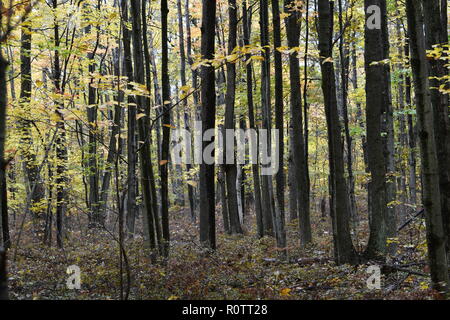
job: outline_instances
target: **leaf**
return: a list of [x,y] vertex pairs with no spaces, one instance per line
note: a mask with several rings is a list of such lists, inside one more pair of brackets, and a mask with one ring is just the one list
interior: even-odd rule
[[144,113],[140,113],[136,115],[136,120],[140,120],[139,119],[146,116],[146,114]]
[[176,127],[171,125],[172,124],[163,124],[163,126],[174,129],[176,129]]
[[290,296],[291,289],[289,288],[283,288],[282,290],[281,288],[280,295],[283,296]]
[[186,183],[194,187],[197,187],[197,182],[196,182],[192,180],[188,180]]
[[325,59],[322,61],[322,64],[329,63],[334,63],[333,59],[331,58],[333,57],[329,57]]
[[168,162],[168,160],[160,160],[159,162],[159,166],[160,164],[161,166],[167,164]]

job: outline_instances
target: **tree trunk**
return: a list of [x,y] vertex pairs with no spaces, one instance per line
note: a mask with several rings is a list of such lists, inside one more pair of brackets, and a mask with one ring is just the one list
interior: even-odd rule
[[[21,133],[21,145],[24,161],[24,171],[26,179],[26,183],[28,192],[32,192],[30,199],[31,199],[31,204],[32,212],[36,218],[43,220],[45,219],[45,210],[39,209],[42,208],[42,202],[45,196],[45,189],[36,160],[36,155],[33,149],[33,141],[31,127],[31,121],[24,118],[19,121]],[[21,73],[21,81],[20,100],[22,111],[24,116],[30,114],[31,110],[30,106],[32,85],[31,64],[31,50],[32,32],[26,27],[22,25],[21,32],[21,63],[20,67]]]
[[[186,73],[186,61],[184,31],[183,24],[183,20],[182,5],[181,0],[177,0],[178,18],[179,41],[180,51],[180,75],[182,88],[187,86]],[[188,190],[188,195],[189,205],[191,213],[191,220],[195,221],[194,189],[189,183],[187,186]],[[191,132],[190,125],[190,117],[189,112],[187,108],[187,101],[185,98],[182,102],[182,107],[184,111],[184,129],[190,134]],[[191,148],[191,143],[190,135],[187,136],[189,137],[184,137],[186,146],[186,152],[190,152]],[[186,163],[186,170],[189,174],[193,166],[189,163]],[[191,157],[190,153],[187,157]],[[186,22],[189,23],[189,21]]]
[[[263,237],[264,233],[263,225],[262,210],[261,191],[259,169],[258,164],[252,164],[253,182],[255,209],[256,221],[257,229],[257,233],[259,237]],[[247,99],[249,123],[249,129],[254,130],[256,129],[255,122],[254,108],[253,89],[252,64],[250,59],[250,55],[246,55],[246,83]],[[244,45],[249,45],[250,43],[251,17],[249,17],[246,0],[243,0],[243,18],[244,24],[243,28],[244,34]]]
[[[6,165],[4,156],[6,136],[6,120],[7,98],[7,85],[6,74],[8,63],[3,57],[0,49],[0,195],[1,233],[0,246],[6,249],[10,247],[9,221],[8,220],[7,192],[6,179]],[[1,273],[0,276],[4,275],[4,278],[0,278],[0,296],[7,297],[7,292],[6,283],[3,285],[6,280],[6,270],[5,273]],[[0,259],[5,264],[7,264],[5,260]]]
[[436,142],[434,134],[434,111],[431,101],[429,88],[430,84],[428,80],[429,75],[428,70],[428,64],[426,60],[425,41],[423,31],[423,20],[421,4],[422,2],[418,0],[407,0],[406,4],[408,23],[408,29],[410,41],[411,59],[416,99],[419,140],[421,153],[423,181],[423,203],[425,210],[427,233],[428,253],[432,282],[435,289],[448,292],[450,284],[449,279],[445,243],[445,233],[443,225],[441,205],[441,198],[439,178],[438,153],[436,147]]
[[161,63],[162,85],[162,97],[163,101],[162,112],[163,112],[162,121],[163,125],[162,130],[163,131],[161,152],[162,162],[160,162],[161,189],[161,207],[162,233],[164,241],[163,246],[164,250],[163,254],[167,257],[169,253],[170,236],[169,229],[169,208],[168,185],[168,169],[169,163],[163,161],[169,161],[170,134],[171,114],[170,110],[171,104],[171,97],[168,64],[168,22],[167,20],[169,11],[168,7],[167,0],[161,0],[161,36],[162,54]]
[[[143,116],[137,120],[139,140],[144,142],[139,146],[139,156],[141,177],[141,181],[144,209],[148,231],[148,238],[150,250],[156,250],[156,241],[159,240],[157,232],[158,228],[157,224],[158,220],[158,214],[154,210],[152,202],[157,201],[152,197],[151,184],[151,159],[149,131],[145,123],[148,121],[147,116]],[[133,41],[134,68],[133,73],[134,81],[141,84],[145,84],[145,70],[143,58],[141,18],[141,3],[139,0],[131,1],[131,9]],[[145,99],[143,96],[136,96],[136,106],[138,114],[146,114]],[[153,251],[149,256],[153,259]],[[136,114],[134,119],[136,120]]]
[[[0,300],[9,300],[8,288],[7,279],[7,263],[6,252],[4,249],[0,249]],[[3,71],[0,68],[0,72]],[[1,61],[0,61],[1,64],[3,62]],[[6,89],[6,85],[4,88]],[[1,74],[0,77],[2,77]]]
[[[294,176],[296,180],[295,186],[298,197],[298,211],[300,235],[300,244],[304,246],[312,242],[312,238],[310,218],[309,197],[309,192],[307,189],[308,183],[306,158],[305,155],[305,142],[303,132],[302,105],[301,90],[298,53],[292,53],[289,57],[289,67],[290,80],[291,114],[292,138],[291,145],[292,151],[293,165],[295,172]],[[285,11],[291,14],[286,20],[286,29],[289,47],[294,48],[299,47],[300,25],[299,23],[300,15],[299,11],[292,11],[295,1],[287,0],[285,3]]]
[[332,218],[335,249],[335,259],[337,264],[353,263],[357,262],[357,257],[352,242],[349,225],[350,220],[349,209],[349,202],[346,182],[344,176],[344,158],[342,149],[341,130],[337,106],[337,99],[335,85],[335,74],[332,56],[333,13],[333,3],[326,0],[318,0],[318,10],[319,14],[318,23],[319,48],[321,57],[322,87],[324,99],[328,132],[329,159],[330,167],[330,209]]
[[[58,119],[57,122],[56,127],[58,131],[57,137],[55,142],[56,146],[56,156],[57,160],[56,173],[56,216],[57,238],[57,245],[59,248],[63,248],[64,224],[64,218],[67,204],[66,201],[67,196],[66,187],[67,179],[66,175],[67,153],[66,137],[64,117],[62,111],[64,107],[62,102],[57,101],[55,112]],[[53,77],[54,85],[56,94],[63,94],[64,90],[64,84],[61,83],[61,75],[60,54],[59,50],[60,42],[59,26],[55,15],[54,20],[54,42],[55,48],[54,52]],[[53,0],[53,9],[56,10],[58,5],[58,0]]]
[[[225,134],[223,135],[224,147],[224,159],[225,163],[224,167],[226,183],[227,197],[228,216],[230,220],[230,230],[232,234],[241,234],[242,230],[239,219],[237,192],[236,188],[237,174],[237,168],[235,158],[235,140],[234,136],[235,128],[235,101],[236,79],[236,61],[227,61],[226,66],[227,73],[226,82],[225,111],[225,123],[224,128]],[[228,47],[228,54],[232,55],[233,51],[237,45],[237,9],[236,0],[228,0],[229,22]],[[229,136],[228,132],[232,133]]]
[[[386,186],[387,173],[385,153],[385,145],[383,136],[386,136],[383,118],[386,112],[385,97],[389,94],[385,85],[386,77],[385,69],[382,60],[385,59],[383,46],[384,42],[383,29],[369,29],[366,25],[365,30],[365,62],[366,84],[366,115],[367,137],[367,148],[369,169],[371,176],[371,180],[369,183],[369,210],[370,234],[366,254],[368,258],[383,257],[386,251],[387,229],[386,230],[388,216],[387,209],[387,184]],[[369,17],[367,7],[374,5],[380,7],[386,2],[383,0],[365,0],[366,21]],[[381,13],[381,20],[386,20],[386,15]]]
[[[271,102],[270,85],[270,60],[269,37],[268,0],[260,0],[260,33],[261,45],[263,48],[262,54],[264,59],[261,64],[261,98],[262,120],[262,129],[265,130],[270,131],[271,127],[271,117],[270,106]],[[274,211],[272,206],[273,198],[273,194],[271,194],[272,186],[271,176],[263,175],[261,178],[262,182],[261,186],[262,204],[262,211],[264,234],[271,236],[273,235],[273,215]],[[267,144],[268,153],[270,154],[271,140],[269,131],[267,133],[267,141],[262,142]]]
[[[200,168],[200,241],[204,247],[214,250],[216,248],[215,225],[215,207],[214,164],[206,164],[203,158]],[[215,76],[214,67],[210,65],[203,65],[201,68],[201,95],[202,107],[201,111],[202,127],[202,137],[206,130],[215,128],[216,99],[215,84]],[[201,54],[203,59],[213,59],[215,50],[215,30],[216,8],[216,0],[203,0],[202,13],[201,42]],[[207,141],[202,141],[202,153],[209,144]],[[214,139],[210,142],[213,143]]]
[[[435,116],[434,119],[434,131],[437,151],[439,174],[439,180],[441,196],[441,205],[442,215],[447,236],[447,249],[450,254],[450,150],[450,123],[448,107],[449,95],[441,93],[436,89],[430,90],[431,102]],[[436,45],[440,45],[448,43],[447,24],[443,25],[444,21],[441,21],[441,10],[443,18],[446,11],[447,4],[443,3],[440,9],[440,0],[431,0],[423,2],[425,33],[425,42],[427,50],[433,50]],[[428,68],[430,77],[429,84],[431,88],[439,88],[443,82],[441,79],[449,74],[449,69],[445,66],[446,62],[442,59],[433,59],[428,59]],[[444,83],[447,89],[449,85]]]

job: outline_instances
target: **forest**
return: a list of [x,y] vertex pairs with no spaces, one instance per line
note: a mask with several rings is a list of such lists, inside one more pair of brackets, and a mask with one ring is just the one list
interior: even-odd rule
[[0,3],[0,300],[445,300],[450,298],[450,28],[448,0],[4,0]]

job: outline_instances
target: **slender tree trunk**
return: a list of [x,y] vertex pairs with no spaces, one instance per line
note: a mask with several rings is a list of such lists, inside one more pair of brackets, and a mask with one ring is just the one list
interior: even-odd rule
[[[216,248],[215,225],[215,200],[214,171],[214,164],[206,164],[203,158],[200,168],[200,240],[203,246],[214,250]],[[202,107],[201,111],[202,127],[202,137],[206,130],[215,128],[216,101],[215,82],[215,76],[214,67],[210,65],[205,65],[201,67],[201,95]],[[203,0],[202,13],[201,42],[201,54],[203,59],[213,59],[215,50],[215,30],[216,8],[216,0]],[[207,141],[202,141],[202,153],[209,144]],[[213,143],[214,139],[210,142]]]
[[[300,235],[300,242],[303,247],[312,241],[309,201],[308,180],[305,159],[305,142],[303,132],[302,103],[301,92],[299,60],[297,52],[289,55],[289,69],[291,89],[290,88],[291,106],[291,113],[292,139],[291,143],[292,149],[293,166],[295,171],[294,175],[296,180],[295,186],[298,197],[298,211]],[[291,13],[286,20],[286,29],[289,47],[294,48],[299,47],[300,26],[299,22],[300,14],[293,6],[296,2],[289,0],[285,1],[285,11]]]
[[[126,221],[128,233],[130,235],[134,234],[134,222],[137,214],[136,195],[137,178],[136,171],[137,162],[136,131],[136,108],[132,105],[136,103],[134,98],[129,94],[127,104],[128,105],[127,112],[127,190]],[[124,55],[124,73],[128,80],[128,83],[134,81],[131,47],[131,34],[126,25],[129,22],[128,13],[129,8],[126,0],[121,0],[122,28],[122,36]],[[127,85],[130,90],[132,85]]]
[[[417,190],[416,151],[416,128],[414,119],[413,115],[409,113],[407,118],[408,130],[408,138],[409,152],[408,156],[409,174],[409,192],[410,202],[413,206],[417,206]],[[405,100],[406,106],[409,110],[412,109],[411,92],[411,78],[408,74],[405,78],[405,85],[406,89],[405,94]],[[410,53],[409,40],[406,40],[406,44],[404,50],[406,59],[409,61]]]
[[[97,26],[96,35],[96,42],[94,45],[94,49],[87,54],[87,58],[89,62],[88,69],[90,76],[90,80],[88,86],[88,105],[87,109],[88,133],[87,163],[89,187],[89,198],[88,202],[89,206],[89,227],[98,227],[102,226],[104,222],[102,217],[100,217],[99,190],[99,181],[98,154],[97,149],[99,128],[97,127],[98,109],[98,99],[96,87],[94,87],[95,79],[93,75],[95,72],[96,67],[95,58],[100,41],[100,31]],[[91,34],[91,25],[88,25],[85,29],[85,34]],[[101,1],[98,1],[97,11],[100,11]],[[84,4],[84,8],[88,8],[88,4]]]
[[[270,77],[270,60],[269,37],[269,32],[268,28],[269,24],[268,0],[260,0],[260,33],[261,45],[263,48],[262,54],[264,59],[261,64],[261,98],[262,120],[262,129],[265,130],[270,131],[271,127],[271,117],[270,106],[271,102]],[[262,175],[261,180],[262,214],[263,220],[264,234],[272,236],[273,234],[273,213],[274,211],[272,206],[273,198],[273,194],[271,194],[272,186],[271,176]],[[267,140],[262,143],[267,143],[268,154],[270,153],[271,141],[270,134],[268,131],[267,136]]]
[[273,34],[274,40],[274,57],[275,79],[275,126],[278,131],[278,137],[275,137],[278,148],[278,154],[271,155],[277,158],[278,166],[278,170],[276,174],[276,188],[274,194],[274,215],[273,217],[276,234],[277,246],[282,259],[287,259],[285,222],[285,197],[284,192],[285,188],[284,165],[284,151],[283,108],[283,74],[281,53],[278,49],[281,45],[281,34],[280,17],[279,0],[272,0],[272,20],[274,28]]
[[[122,143],[123,139],[119,136],[120,132],[123,115],[122,108],[122,104],[124,100],[124,93],[121,89],[113,98],[119,103],[114,107],[114,111],[112,117],[113,125],[112,123],[111,128],[108,151],[106,160],[105,169],[102,179],[100,193],[100,200],[99,217],[106,217],[107,203],[115,159],[122,153]],[[113,72],[116,77],[120,77],[122,74],[120,68],[121,61],[119,49],[116,49],[113,54]]]
[[[181,0],[177,0],[178,18],[179,41],[180,51],[180,75],[182,88],[187,86],[186,73],[186,65],[185,42],[184,35],[183,20],[182,5]],[[190,124],[190,117],[187,106],[187,101],[185,98],[182,102],[182,105],[184,117],[184,129],[189,133],[188,137],[184,137],[186,146],[186,152],[190,152],[191,148],[191,143],[190,135],[191,131]],[[194,189],[192,185],[188,184],[187,186],[188,190],[188,197],[191,214],[192,221],[195,221]],[[189,163],[186,163],[186,170],[189,174],[193,166]],[[191,154],[187,155],[190,159]]]
[[348,100],[348,89],[349,67],[348,49],[346,49],[345,36],[346,35],[343,23],[343,18],[342,14],[343,10],[342,5],[342,0],[338,0],[339,10],[339,29],[340,35],[339,44],[340,66],[341,68],[340,73],[342,90],[342,110],[344,122],[345,141],[347,146],[346,159],[348,178],[348,185],[350,204],[350,214],[353,219],[356,220],[356,213],[355,186],[355,181],[353,173],[353,155],[352,157],[353,140],[350,134],[349,123]]
[[[151,175],[150,171],[151,165],[150,140],[149,136],[150,132],[144,122],[148,121],[147,116],[143,116],[138,119],[137,123],[139,140],[144,142],[139,147],[139,154],[141,181],[144,209],[148,231],[148,238],[150,249],[155,251],[156,247],[156,242],[155,235],[157,238],[155,222],[157,222],[157,212],[154,212],[154,208],[151,203],[156,200],[152,198],[151,183]],[[141,2],[138,0],[133,0],[131,4],[132,30],[134,66],[133,73],[134,81],[141,84],[145,84],[145,70],[143,58],[142,36],[141,15]],[[136,106],[138,114],[146,114],[145,97],[141,96],[136,96]],[[151,253],[150,257],[153,257],[153,253]]]
[[[56,146],[56,156],[57,160],[56,171],[56,216],[57,238],[57,245],[60,249],[63,247],[64,225],[64,218],[67,204],[66,201],[67,196],[66,191],[66,187],[67,179],[66,174],[67,152],[65,124],[62,109],[64,108],[63,103],[58,101],[56,104],[55,112],[58,119],[57,122],[56,127],[58,131],[57,137],[55,142]],[[65,91],[61,82],[61,75],[60,54],[59,50],[60,42],[59,24],[55,15],[54,20],[54,42],[55,48],[54,53],[53,74],[53,78],[56,94],[61,94]],[[58,6],[58,0],[53,0],[53,9],[56,10]]]
[[[21,148],[23,148],[24,166],[24,170],[27,182],[27,188],[28,192],[32,192],[30,199],[31,199],[31,206],[35,217],[39,219],[45,219],[45,210],[40,209],[45,195],[45,188],[36,161],[36,155],[33,149],[33,143],[31,127],[31,121],[23,118],[19,123],[21,134]],[[25,26],[22,26],[21,33],[21,63],[20,67],[21,73],[21,80],[20,101],[23,115],[28,115],[31,111],[30,105],[31,97],[32,84],[31,65],[31,51],[32,31]]]
[[333,2],[326,0],[318,0],[318,10],[319,14],[318,23],[319,48],[321,59],[322,83],[328,131],[329,149],[330,177],[330,209],[332,218],[335,249],[335,259],[337,264],[355,263],[357,259],[356,253],[352,243],[349,224],[350,223],[349,206],[349,202],[346,182],[344,176],[344,158],[342,149],[341,130],[337,106],[337,99],[335,87],[335,73],[332,61],[333,8]]
[[[366,115],[367,137],[367,146],[369,170],[371,175],[371,180],[369,183],[369,210],[370,232],[369,240],[366,252],[367,256],[371,258],[384,256],[386,249],[387,232],[386,228],[388,215],[387,210],[387,190],[386,179],[387,179],[384,136],[388,133],[383,132],[383,117],[386,111],[385,97],[389,94],[385,85],[385,69],[383,65],[384,51],[383,29],[369,29],[366,25],[365,30],[365,61],[366,83]],[[375,5],[380,8],[386,2],[383,0],[365,0],[365,12],[370,5]],[[385,20],[386,16],[382,14],[380,20]],[[366,20],[370,15],[366,12]]]
[[[10,248],[10,239],[9,228],[7,198],[6,173],[6,165],[4,156],[6,136],[6,120],[7,98],[7,86],[6,73],[8,65],[8,62],[4,59],[0,49],[0,192],[1,234],[0,245],[5,249]],[[4,298],[7,299],[6,272],[6,256],[4,252],[3,253],[0,260],[0,271],[2,271],[0,274],[0,298]]]
[[438,154],[434,134],[434,112],[431,101],[428,77],[428,64],[426,60],[425,43],[423,31],[423,18],[421,4],[422,2],[418,0],[407,0],[406,4],[411,55],[411,64],[413,72],[417,111],[417,116],[422,165],[423,183],[423,190],[422,194],[425,211],[427,231],[428,254],[432,280],[434,289],[448,292],[450,284],[449,282],[448,267],[445,244],[445,233],[443,225],[441,205],[441,197],[439,179]]
[[[0,301],[3,300],[9,300],[7,274],[7,262],[6,251],[2,248],[0,248]],[[3,71],[0,68],[0,72]],[[0,74],[0,80],[2,76]],[[0,61],[1,64],[3,62],[1,61]],[[4,88],[6,89],[6,85]]]
[[[186,51],[188,63],[192,68],[194,62],[192,56],[192,46],[191,27],[190,29],[191,21],[189,7],[189,0],[185,0],[185,10],[186,32]],[[193,198],[191,215],[194,222],[196,219],[197,213],[199,206],[199,188],[193,188]],[[200,95],[198,90],[193,93],[193,97],[195,113],[195,120],[201,121],[201,112]],[[192,85],[193,89],[198,87],[198,73],[197,69],[192,70],[191,67],[191,73]],[[199,173],[196,176],[197,182],[199,179]],[[186,118],[186,112],[185,115]]]
[[[252,164],[253,182],[255,210],[257,230],[258,237],[263,237],[264,233],[263,228],[262,207],[261,196],[261,191],[259,169],[258,164]],[[253,88],[252,65],[250,58],[250,55],[246,55],[246,83],[247,99],[249,123],[249,129],[254,130],[256,129],[255,122],[254,107]],[[244,45],[250,45],[251,17],[249,17],[246,0],[243,0],[243,18],[244,24],[243,28],[244,34]],[[256,141],[256,142],[258,146],[258,141]]]
[[[226,183],[228,215],[230,220],[230,230],[232,234],[239,234],[243,232],[239,221],[238,204],[236,185],[237,177],[237,168],[235,158],[235,140],[234,136],[235,128],[235,101],[236,79],[236,61],[228,61],[226,65],[227,74],[226,79],[225,114],[225,122],[223,139],[224,143],[224,156],[225,163],[224,167]],[[237,45],[237,9],[236,0],[228,0],[229,22],[228,47],[228,54],[232,55],[233,51]],[[232,133],[229,136],[228,132]]]
[[164,161],[169,160],[170,134],[171,113],[169,109],[171,106],[171,97],[168,64],[168,15],[169,11],[168,7],[167,0],[161,0],[161,36],[162,54],[161,63],[162,85],[162,96],[163,102],[162,113],[163,111],[162,121],[163,125],[162,130],[163,135],[162,140],[161,156],[163,161],[160,162],[161,188],[161,208],[162,228],[164,255],[167,257],[169,253],[170,235],[169,228],[169,208],[168,185],[168,169],[169,163]]
[[[444,224],[444,228],[447,234],[447,244],[448,252],[450,253],[450,174],[450,123],[448,107],[449,103],[449,95],[441,93],[438,89],[430,90],[431,102],[435,116],[434,119],[434,131],[437,151],[439,174],[439,180],[441,196],[441,207]],[[440,9],[440,0],[430,0],[423,3],[425,34],[425,42],[427,50],[433,50],[434,46],[448,43],[447,24],[443,25],[444,21],[441,21],[441,11],[446,13],[447,4],[443,3]],[[449,75],[449,69],[445,66],[446,62],[442,59],[435,59],[433,58],[428,60],[430,78],[429,83],[431,88],[439,88],[443,82],[442,78]],[[447,89],[448,84],[443,83]]]

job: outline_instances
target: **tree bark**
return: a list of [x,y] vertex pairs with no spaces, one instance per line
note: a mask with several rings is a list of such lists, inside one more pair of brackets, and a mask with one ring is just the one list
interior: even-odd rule
[[429,86],[430,88],[428,65],[426,58],[424,33],[423,32],[423,18],[421,4],[422,2],[418,0],[407,0],[406,4],[408,23],[408,30],[410,41],[411,63],[413,74],[417,112],[417,120],[419,141],[421,153],[423,190],[422,195],[425,210],[427,233],[428,255],[433,285],[435,289],[448,292],[450,284],[449,279],[445,243],[445,233],[443,225],[441,203],[441,196],[439,178],[438,152],[436,147],[435,132],[433,128],[435,116],[431,100]]
[[162,130],[162,139],[161,156],[163,161],[160,163],[161,189],[161,214],[162,228],[164,255],[167,257],[169,253],[170,235],[169,228],[169,208],[168,185],[168,176],[170,136],[171,113],[169,109],[171,106],[171,100],[170,83],[168,65],[168,15],[169,11],[168,7],[167,0],[161,0],[161,36],[162,54],[161,63],[162,85],[162,97],[163,101],[162,112],[163,112],[162,121],[163,125]]
[[[239,219],[236,183],[237,179],[237,169],[235,157],[235,140],[234,136],[235,128],[235,101],[236,79],[236,61],[227,61],[226,66],[226,81],[225,112],[225,123],[224,128],[225,134],[223,135],[224,147],[225,163],[224,167],[226,183],[228,215],[230,223],[230,230],[232,234],[241,234],[242,230]],[[237,45],[237,9],[236,0],[228,0],[229,23],[228,44],[228,55],[232,55],[233,51]],[[226,133],[231,132],[231,137]],[[228,145],[232,146],[232,149],[227,147]]]
[[[200,241],[204,247],[214,250],[216,248],[215,225],[215,207],[214,164],[206,164],[203,160],[200,167]],[[202,107],[201,111],[202,127],[202,137],[206,130],[215,128],[216,99],[215,84],[215,76],[214,67],[210,65],[203,65],[201,68],[201,97]],[[216,0],[203,0],[202,15],[201,38],[201,51],[202,59],[213,59],[215,50],[215,30],[216,8]],[[209,144],[207,141],[202,141],[202,153]],[[211,142],[213,144],[214,138]]]
[[333,2],[326,0],[318,0],[318,10],[319,14],[318,21],[319,48],[321,60],[322,84],[328,132],[329,159],[330,169],[330,208],[333,226],[333,232],[335,248],[335,259],[337,264],[353,263],[357,263],[357,256],[354,248],[352,242],[349,225],[350,220],[349,211],[349,202],[346,182],[344,176],[344,158],[342,149],[341,130],[337,106],[337,99],[335,85],[335,75],[334,66],[332,62],[332,45],[333,23]]
[[[310,217],[309,198],[307,167],[305,152],[305,142],[303,130],[302,103],[299,64],[298,53],[295,52],[289,55],[289,73],[291,88],[290,87],[291,107],[291,113],[292,139],[291,143],[293,163],[293,167],[295,171],[294,176],[296,180],[295,186],[298,197],[298,211],[300,235],[300,244],[304,246],[312,242],[312,237]],[[293,7],[296,1],[286,0],[285,5],[285,11],[291,13],[286,19],[286,29],[289,48],[299,48],[300,24],[299,25],[300,13]]]

